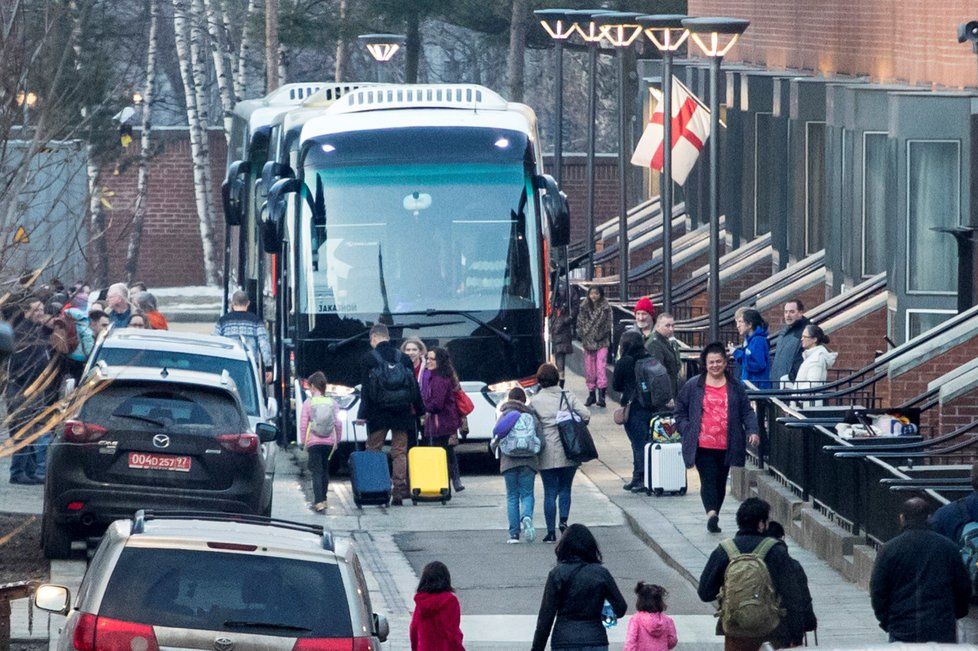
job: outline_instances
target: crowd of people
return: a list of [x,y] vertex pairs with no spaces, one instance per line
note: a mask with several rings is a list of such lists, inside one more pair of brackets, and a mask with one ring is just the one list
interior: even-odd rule
[[7,412],[6,427],[12,438],[29,441],[13,453],[9,478],[11,484],[32,485],[43,484],[45,479],[47,448],[52,437],[51,420],[40,417],[56,403],[64,380],[69,378],[78,381],[100,335],[112,328],[124,327],[158,329],[168,329],[167,320],[158,310],[156,300],[143,283],[113,284],[99,296],[94,295],[87,283],[79,281],[68,287],[56,279],[40,285],[34,275],[25,276],[0,307],[0,316],[12,325],[15,344],[8,363],[4,395]]

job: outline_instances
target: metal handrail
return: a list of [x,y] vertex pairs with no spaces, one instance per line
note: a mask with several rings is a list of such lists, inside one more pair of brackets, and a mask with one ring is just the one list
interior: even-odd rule
[[[901,444],[894,443],[888,444],[873,445],[872,450],[881,452],[907,450],[915,450],[924,449],[940,444],[968,433],[972,430],[978,428],[978,421],[957,429],[949,433],[917,442]],[[823,452],[829,453],[844,452],[852,451],[852,447],[840,445],[838,446],[823,446]],[[866,456],[876,456],[871,453]]]
[[858,451],[852,450],[848,451],[836,452],[833,456],[837,458],[854,458],[873,457],[881,459],[921,459],[952,454],[978,443],[978,436],[974,436],[965,441],[945,448],[923,452],[912,452],[906,453],[899,451],[886,451],[878,452],[874,450]]

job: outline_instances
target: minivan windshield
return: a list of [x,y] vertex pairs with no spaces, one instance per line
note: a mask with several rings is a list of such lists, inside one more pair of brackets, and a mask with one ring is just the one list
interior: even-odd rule
[[287,637],[350,638],[353,632],[346,592],[338,565],[244,553],[204,552],[190,550],[126,547],[122,552],[104,592],[97,616],[163,627],[236,632]]
[[235,384],[246,413],[252,416],[259,416],[259,405],[251,366],[247,360],[237,360],[214,356],[172,351],[149,350],[101,346],[95,361],[104,361],[108,366],[161,368],[185,370],[219,374],[226,370]]

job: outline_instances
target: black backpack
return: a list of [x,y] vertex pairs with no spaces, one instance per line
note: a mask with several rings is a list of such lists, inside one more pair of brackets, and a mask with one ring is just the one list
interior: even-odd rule
[[407,408],[412,405],[416,383],[413,373],[403,364],[399,350],[394,361],[389,363],[375,349],[372,353],[378,364],[371,368],[368,375],[370,390],[370,396],[379,408],[390,410]]
[[636,389],[634,398],[638,405],[655,412],[663,409],[672,399],[672,384],[666,368],[656,359],[650,356],[637,360],[635,364],[635,373]]

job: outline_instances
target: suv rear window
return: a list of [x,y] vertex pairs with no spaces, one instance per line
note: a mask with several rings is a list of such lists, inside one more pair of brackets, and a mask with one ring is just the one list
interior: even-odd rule
[[229,394],[198,388],[183,388],[179,385],[163,387],[144,384],[128,385],[117,381],[89,398],[82,407],[80,417],[83,421],[97,424],[110,428],[143,431],[157,431],[162,427],[175,432],[219,434],[247,432],[247,427],[234,399]]
[[345,587],[338,565],[250,554],[128,547],[123,550],[106,587],[97,615],[121,620],[158,626],[247,633],[288,637],[352,637],[353,633]]
[[103,361],[110,366],[128,366],[188,370],[219,374],[226,370],[235,383],[244,408],[248,414],[257,416],[259,412],[252,366],[246,361],[206,355],[168,351],[117,348],[103,345],[100,349],[96,361]]

